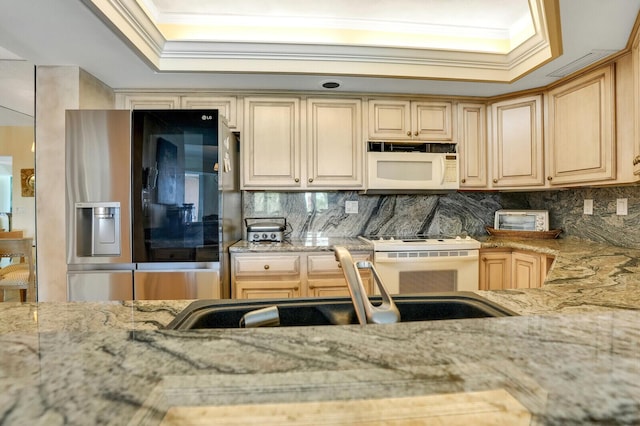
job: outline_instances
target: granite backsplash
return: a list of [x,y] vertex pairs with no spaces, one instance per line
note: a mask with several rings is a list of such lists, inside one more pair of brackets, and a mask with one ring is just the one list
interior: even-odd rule
[[[502,208],[525,209],[545,209],[550,211],[551,229],[563,229],[562,237],[571,236],[628,247],[640,247],[640,186],[605,188],[583,188],[570,190],[527,192],[457,192],[440,195],[362,195],[355,191],[319,192],[244,192],[243,207],[244,218],[269,217],[283,217],[287,219],[292,238],[303,238],[309,235],[321,235],[331,237],[347,237],[376,234],[407,234],[420,233],[434,235],[455,235],[466,234],[477,237],[486,235],[485,226],[493,224],[494,211]],[[628,216],[616,216],[616,202],[617,198],[628,198]],[[583,201],[586,197],[594,200],[594,215],[583,215]],[[358,201],[358,214],[345,214],[345,201]]]

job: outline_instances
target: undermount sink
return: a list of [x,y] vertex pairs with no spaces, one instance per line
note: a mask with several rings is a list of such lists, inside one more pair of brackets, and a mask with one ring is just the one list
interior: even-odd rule
[[[269,307],[277,306],[279,315],[279,326],[313,326],[358,324],[351,298],[347,297],[330,298],[267,299],[255,300],[198,300],[186,307],[166,328],[178,330],[234,328],[240,328],[241,321],[246,314]],[[407,322],[496,317],[513,316],[517,314],[501,306],[470,292],[451,292],[449,293],[433,293],[417,295],[397,295],[392,297],[400,312],[401,322]],[[374,305],[381,302],[380,297],[373,296],[369,298]]]

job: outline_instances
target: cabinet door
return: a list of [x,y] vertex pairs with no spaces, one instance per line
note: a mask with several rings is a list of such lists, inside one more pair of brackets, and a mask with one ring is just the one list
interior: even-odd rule
[[452,132],[452,104],[449,102],[412,102],[412,130],[414,139],[436,141],[451,141],[453,137]]
[[238,280],[235,284],[235,294],[234,298],[239,299],[259,299],[282,298],[292,298],[301,296],[300,290],[301,286],[300,281],[268,281]]
[[411,105],[410,101],[393,100],[369,100],[369,139],[380,140],[394,140],[412,138],[411,121]]
[[459,159],[461,179],[460,186],[463,188],[483,188],[487,186],[487,156],[486,133],[486,107],[484,104],[466,103],[459,103],[457,106],[457,111],[458,131],[457,129]]
[[[342,270],[334,255],[330,254],[309,254],[307,257],[307,274],[308,296],[314,297],[350,296],[349,290]],[[370,270],[360,270],[361,278],[367,294],[373,294],[373,279]],[[351,254],[354,261],[371,260],[371,253],[355,252]]]
[[499,188],[533,186],[544,186],[543,134],[542,129],[542,96],[530,96],[495,103],[491,106],[492,122],[491,147],[492,171],[492,187]]
[[512,283],[512,288],[535,288],[540,287],[541,283],[540,275],[541,267],[540,262],[541,258],[540,255],[532,253],[527,253],[514,251],[511,255]]
[[480,290],[500,290],[510,288],[511,284],[511,255],[510,251],[495,251],[493,252],[481,252],[480,273]]
[[236,97],[197,96],[183,96],[181,99],[181,108],[186,109],[217,109],[227,120],[229,128],[234,129],[237,127],[237,101]]
[[296,98],[244,98],[244,131],[242,137],[242,189],[253,189],[281,187],[286,188],[297,188],[301,186],[300,162],[301,156],[300,123],[300,100]]
[[633,169],[634,175],[640,175],[640,96],[640,33],[638,31],[632,45],[633,76],[634,98],[634,148]]
[[358,189],[363,187],[363,173],[364,141],[362,137],[362,109],[360,100],[340,99],[308,99],[307,104],[307,141],[306,186],[311,188],[347,188]]
[[116,96],[116,103],[119,108],[126,109],[176,109],[180,108],[180,95],[144,94],[135,95],[133,94],[120,94]]
[[594,71],[582,77],[549,91],[548,96],[548,133],[547,140],[549,179],[551,185],[559,185],[616,179],[615,148],[614,72],[612,65]]

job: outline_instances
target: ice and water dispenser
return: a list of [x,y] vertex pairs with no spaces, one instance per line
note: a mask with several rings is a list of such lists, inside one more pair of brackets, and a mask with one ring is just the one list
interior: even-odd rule
[[75,203],[76,213],[76,223],[77,255],[82,257],[105,256],[120,256],[121,252],[121,233],[120,202],[99,202],[89,203]]

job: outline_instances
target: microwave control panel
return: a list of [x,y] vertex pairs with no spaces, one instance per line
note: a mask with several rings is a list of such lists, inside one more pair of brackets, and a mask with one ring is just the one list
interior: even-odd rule
[[458,182],[459,177],[458,174],[458,163],[456,155],[446,155],[445,159],[444,182]]

